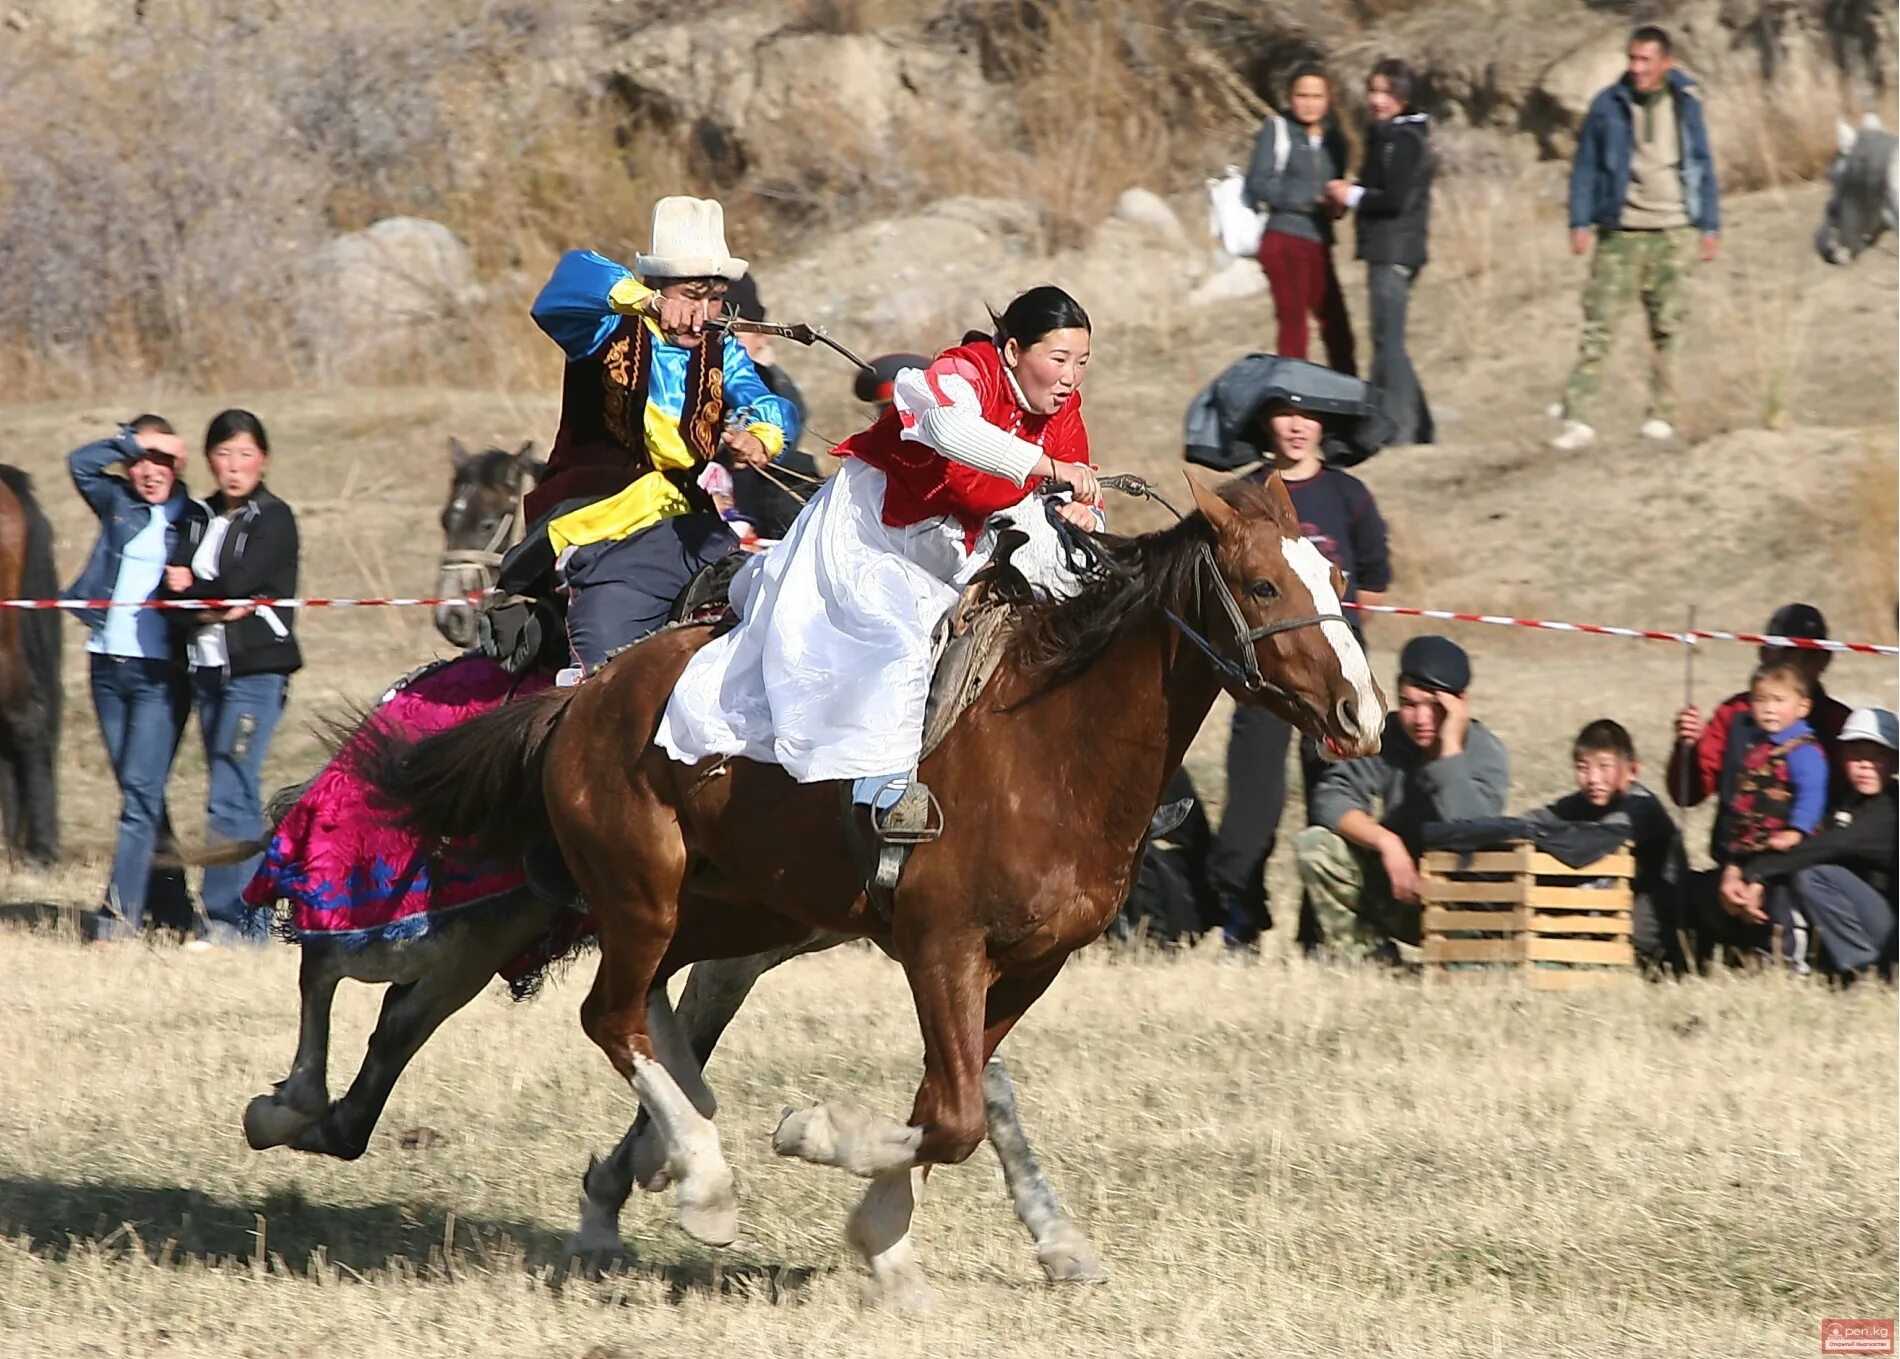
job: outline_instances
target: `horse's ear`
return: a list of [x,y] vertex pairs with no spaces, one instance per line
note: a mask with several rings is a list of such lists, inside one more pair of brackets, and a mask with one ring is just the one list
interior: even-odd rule
[[1192,476],[1185,473],[1195,505],[1219,535],[1230,531],[1238,517],[1237,511],[1214,491],[1204,486]]
[[1281,525],[1298,530],[1299,518],[1283,479],[1278,470],[1270,473],[1265,484],[1265,488],[1276,518]]
[[1845,155],[1850,153],[1858,136],[1858,130],[1844,120],[1836,118],[1837,147],[1840,154]]
[[537,484],[545,474],[548,464],[544,461],[535,459],[533,455],[534,441],[525,441],[513,455],[517,470],[517,475],[526,475]]
[[465,469],[472,460],[472,456],[458,438],[451,436],[448,441],[450,458],[453,470],[459,472]]

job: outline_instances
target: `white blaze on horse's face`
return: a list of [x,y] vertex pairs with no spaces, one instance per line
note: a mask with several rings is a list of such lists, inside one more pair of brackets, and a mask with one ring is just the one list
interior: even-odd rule
[[[1349,627],[1344,622],[1330,621],[1320,625],[1323,634],[1335,653],[1343,676],[1355,691],[1354,725],[1363,747],[1370,744],[1382,730],[1385,714],[1384,705],[1365,654]],[[1333,567],[1314,544],[1303,536],[1282,537],[1281,548],[1285,561],[1311,594],[1314,614],[1342,613],[1341,601],[1333,589]]]

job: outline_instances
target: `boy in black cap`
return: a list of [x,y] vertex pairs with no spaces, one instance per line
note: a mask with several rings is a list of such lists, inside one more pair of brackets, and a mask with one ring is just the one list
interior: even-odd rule
[[1471,716],[1467,696],[1471,669],[1465,651],[1445,637],[1425,634],[1408,642],[1400,654],[1396,712],[1388,716],[1380,754],[1328,766],[1313,791],[1308,808],[1314,823],[1295,839],[1295,854],[1303,884],[1327,938],[1337,950],[1351,937],[1384,953],[1393,941],[1419,943],[1418,864],[1425,824],[1501,816],[1509,783],[1508,754],[1499,739]]

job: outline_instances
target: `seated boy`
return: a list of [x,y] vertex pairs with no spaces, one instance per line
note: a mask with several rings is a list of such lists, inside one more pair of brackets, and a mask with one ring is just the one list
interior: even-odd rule
[[[1818,828],[1826,810],[1829,768],[1818,739],[1806,720],[1812,707],[1810,681],[1798,667],[1779,660],[1758,667],[1751,681],[1749,715],[1736,719],[1723,766],[1715,842],[1721,869],[1719,892],[1723,903],[1732,908],[1744,893],[1746,866],[1759,855],[1793,849]],[[1788,892],[1769,892],[1766,915],[1782,929],[1782,959],[1795,971],[1805,971],[1806,921],[1796,916]]]
[[1603,717],[1584,725],[1573,742],[1573,770],[1578,790],[1531,814],[1530,818],[1599,823],[1627,831],[1637,868],[1633,885],[1632,928],[1634,949],[1644,962],[1678,972],[1687,971],[1677,932],[1682,888],[1687,873],[1682,834],[1658,797],[1639,781],[1640,765],[1629,732],[1618,722]]

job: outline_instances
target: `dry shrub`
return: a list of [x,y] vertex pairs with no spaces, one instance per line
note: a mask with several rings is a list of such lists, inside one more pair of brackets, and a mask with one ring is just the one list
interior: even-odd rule
[[1454,302],[1438,319],[1438,326],[1457,342],[1455,353],[1480,353],[1509,338],[1521,324],[1520,305],[1527,299],[1568,287],[1573,272],[1566,248],[1567,235],[1562,211],[1552,196],[1546,167],[1530,166],[1506,175],[1470,179],[1434,188],[1430,267],[1435,278],[1447,282]]
[[1716,160],[1718,180],[1725,195],[1823,178],[1837,148],[1832,110],[1839,106],[1839,91],[1833,80],[1817,78],[1811,65],[1801,64],[1784,69],[1772,84],[1757,75],[1721,83],[1704,91],[1706,115]]
[[1889,432],[1856,437],[1859,443],[1838,475],[1809,489],[1807,500],[1830,545],[1829,556],[1842,587],[1842,596],[1855,602],[1834,622],[1835,634],[1891,641],[1900,622],[1900,558],[1900,485],[1897,481],[1896,450]]
[[1181,22],[1180,5],[1166,0],[1035,0],[1020,5],[993,6],[984,14],[983,37],[992,67],[1013,88],[1032,178],[1021,188],[1048,213],[1060,244],[1070,243],[1106,214],[1120,191],[1132,186],[1175,187],[1187,173],[1197,173],[1210,143],[1236,144],[1253,132],[1264,109],[1252,92]]

